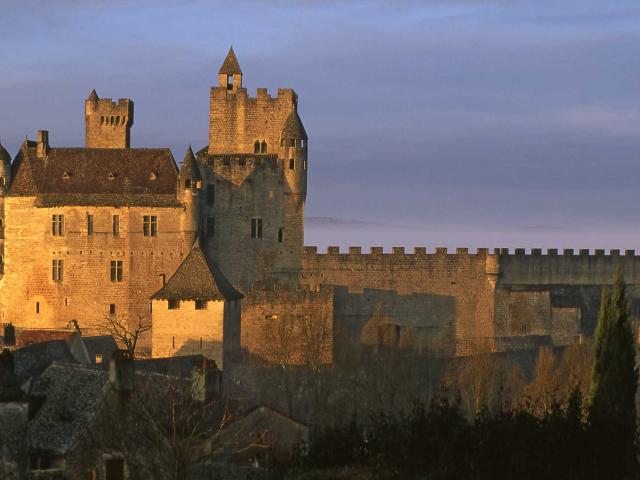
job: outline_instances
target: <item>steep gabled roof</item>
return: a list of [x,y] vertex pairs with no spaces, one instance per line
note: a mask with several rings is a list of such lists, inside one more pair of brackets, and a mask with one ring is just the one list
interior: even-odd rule
[[242,299],[243,295],[234,288],[215,264],[209,262],[196,241],[191,251],[173,275],[163,287],[150,298],[155,299],[180,300],[205,300],[209,301],[234,300]]
[[95,89],[93,89],[88,97],[88,100],[95,102],[96,102],[100,99],[99,98]]
[[14,164],[13,179],[8,196],[37,196],[37,206],[78,205],[100,205],[123,206],[129,205],[152,206],[177,206],[175,191],[177,179],[177,167],[169,149],[109,149],[87,148],[51,148],[45,158],[37,158],[35,142],[25,141]]
[[233,75],[234,74],[242,74],[242,72],[238,62],[237,58],[233,49],[233,47],[230,47],[229,51],[221,67],[220,66],[219,74]]
[[4,165],[10,165],[11,163],[11,157],[9,153],[0,142],[0,163]]
[[303,124],[297,112],[295,111],[289,115],[284,124],[282,132],[282,138],[296,138],[301,139],[308,140],[307,134]]

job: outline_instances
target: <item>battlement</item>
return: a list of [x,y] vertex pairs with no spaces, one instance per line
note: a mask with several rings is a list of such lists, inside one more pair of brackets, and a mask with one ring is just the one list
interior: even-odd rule
[[122,98],[118,99],[117,103],[110,98],[99,98],[94,89],[85,102],[85,114],[86,136],[85,144],[87,148],[130,148],[130,130],[134,120],[134,103],[131,99]]
[[468,248],[458,248],[453,252],[449,252],[448,247],[436,247],[429,251],[427,247],[413,247],[413,253],[406,252],[405,247],[392,247],[390,251],[384,251],[384,247],[370,247],[368,254],[363,252],[362,246],[354,246],[348,247],[348,252],[341,252],[340,247],[336,246],[328,246],[325,252],[318,252],[318,247],[314,246],[304,246],[304,254],[308,256],[318,255],[339,256],[411,256],[474,256],[485,257],[489,255],[489,248],[477,248],[475,253],[470,253]]

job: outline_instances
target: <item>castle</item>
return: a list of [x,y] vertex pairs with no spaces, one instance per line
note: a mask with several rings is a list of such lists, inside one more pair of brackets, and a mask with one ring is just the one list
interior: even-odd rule
[[443,357],[530,348],[544,344],[565,345],[580,341],[594,332],[601,290],[612,283],[617,267],[622,266],[636,319],[640,297],[640,261],[633,251],[546,250],[500,249],[457,250],[416,248],[411,254],[396,246],[390,254],[377,247],[364,254],[358,246],[343,252],[332,246],[324,254],[304,245],[304,218],[310,142],[298,112],[298,97],[293,89],[279,89],[275,97],[260,87],[253,98],[243,86],[243,74],[232,48],[218,72],[217,84],[210,91],[209,143],[195,153],[189,147],[179,169],[169,149],[130,148],[130,131],[134,121],[134,102],[101,98],[93,90],[85,102],[86,143],[84,148],[55,148],[50,145],[48,131],[39,131],[37,141],[25,140],[14,159],[0,146],[0,241],[2,276],[0,283],[0,321],[21,327],[60,328],[75,320],[88,332],[98,331],[104,319],[116,317],[129,324],[147,318],[152,324],[151,334],[142,339],[141,348],[154,356],[202,353],[222,362],[241,359],[242,353],[269,357],[269,332],[282,316],[292,318],[292,335],[301,349],[311,319],[322,318],[329,332],[322,362],[346,361],[362,347],[398,347]]

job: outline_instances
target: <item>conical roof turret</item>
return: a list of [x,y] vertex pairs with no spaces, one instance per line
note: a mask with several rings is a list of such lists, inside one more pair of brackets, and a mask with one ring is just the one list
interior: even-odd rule
[[196,162],[195,156],[192,149],[191,145],[189,145],[179,170],[179,175],[184,178],[191,178],[195,180],[200,180],[201,178],[199,169]]
[[94,102],[100,101],[99,100],[99,98],[95,89],[93,89],[87,99],[88,100]]
[[10,166],[11,162],[11,157],[8,151],[3,147],[1,141],[0,143],[0,168],[3,168],[7,166]]
[[296,138],[301,139],[308,140],[307,134],[303,124],[297,112],[293,111],[288,117],[285,122],[283,127],[282,134],[282,138]]
[[242,71],[239,64],[236,56],[232,46],[231,46],[227,55],[221,67],[220,66],[219,74],[223,74],[230,75],[238,74],[242,75]]

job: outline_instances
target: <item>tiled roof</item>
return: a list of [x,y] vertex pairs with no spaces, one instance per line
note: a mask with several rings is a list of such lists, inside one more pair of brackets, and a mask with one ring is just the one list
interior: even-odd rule
[[289,115],[284,124],[281,137],[284,138],[295,138],[307,140],[308,139],[306,131],[300,118],[297,112],[295,111]]
[[46,158],[37,158],[35,142],[26,141],[16,160],[13,175],[14,179],[9,191],[9,196],[37,196],[39,206],[72,205],[99,205],[122,206],[129,205],[152,206],[174,206],[178,204],[176,197],[177,167],[169,149],[109,149],[87,148],[50,148]]
[[189,146],[186,152],[179,171],[180,176],[184,178],[192,178],[193,180],[197,180],[201,179],[200,171],[197,165],[195,157],[193,152],[191,146]]
[[196,241],[191,251],[173,275],[161,289],[153,295],[151,299],[194,300],[238,300],[244,296],[232,286],[217,266],[209,262]]
[[220,66],[219,74],[233,75],[234,74],[242,74],[242,72],[238,62],[237,58],[233,49],[233,47],[231,47],[221,67]]
[[55,340],[42,343],[34,344],[23,347],[13,351],[14,359],[14,371],[20,385],[33,376],[40,375],[52,362],[62,362],[75,363],[76,361],[70,352],[70,348],[66,341],[62,340]]
[[3,147],[1,143],[0,144],[0,163],[7,165],[11,164],[11,157],[8,151]]
[[95,361],[97,355],[101,355],[104,362],[111,358],[114,351],[118,349],[118,347],[114,339],[111,335],[106,335],[102,336],[81,337],[87,351],[89,358],[92,362]]
[[104,403],[103,401],[110,390],[107,371],[102,370],[58,363],[50,365],[44,373],[32,382],[29,395],[37,397],[47,397],[45,402],[28,425],[27,436],[28,447],[33,451],[64,455],[87,430],[91,426]]
[[37,329],[17,329],[16,347],[18,348],[34,344],[57,340],[64,340],[70,345],[78,333],[76,330]]

